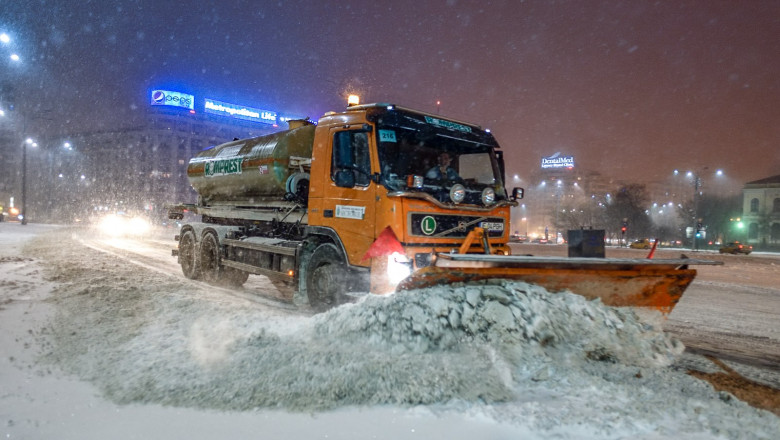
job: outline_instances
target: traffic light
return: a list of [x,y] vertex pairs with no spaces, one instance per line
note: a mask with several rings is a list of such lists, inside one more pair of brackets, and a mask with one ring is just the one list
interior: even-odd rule
[[625,233],[627,229],[627,227],[626,226],[622,226],[621,229],[622,232]]

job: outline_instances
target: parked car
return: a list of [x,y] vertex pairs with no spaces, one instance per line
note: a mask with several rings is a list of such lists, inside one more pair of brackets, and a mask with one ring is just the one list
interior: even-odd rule
[[519,235],[517,234],[512,234],[509,241],[515,243],[520,243],[527,242],[528,238],[529,237]]
[[651,249],[653,243],[648,239],[641,239],[633,242],[629,245],[630,248],[635,249]]
[[719,249],[720,254],[726,253],[735,254],[744,254],[746,255],[752,253],[752,246],[743,244],[737,241],[731,242],[726,244]]
[[532,239],[531,243],[538,244],[548,244],[548,240],[543,238],[537,238],[533,240]]

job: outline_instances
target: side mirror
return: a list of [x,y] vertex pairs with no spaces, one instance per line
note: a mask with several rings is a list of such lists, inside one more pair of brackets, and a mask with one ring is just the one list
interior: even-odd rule
[[348,170],[342,169],[335,172],[335,183],[337,187],[351,188],[355,186],[355,175],[353,170]]
[[523,198],[524,196],[524,189],[519,187],[515,187],[512,191],[512,200],[519,200]]

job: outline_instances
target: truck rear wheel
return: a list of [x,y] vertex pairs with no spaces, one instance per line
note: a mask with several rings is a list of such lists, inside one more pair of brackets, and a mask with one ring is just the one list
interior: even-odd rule
[[211,284],[238,287],[242,285],[248,280],[249,273],[230,267],[226,267],[222,265],[222,254],[216,234],[210,232],[205,234],[202,240],[200,248],[200,271],[204,280]]
[[182,268],[182,271],[186,278],[191,279],[196,279],[200,278],[199,258],[198,253],[198,248],[194,232],[190,230],[183,232],[179,242],[179,262]]
[[344,293],[347,289],[348,275],[348,269],[343,258],[334,244],[326,243],[317,247],[310,258],[306,273],[306,290],[310,305],[315,309],[324,310],[337,306],[344,301]]
[[200,263],[202,276],[205,281],[214,284],[218,284],[221,278],[221,273],[222,269],[220,263],[221,258],[218,240],[214,233],[206,233],[202,239],[200,249]]

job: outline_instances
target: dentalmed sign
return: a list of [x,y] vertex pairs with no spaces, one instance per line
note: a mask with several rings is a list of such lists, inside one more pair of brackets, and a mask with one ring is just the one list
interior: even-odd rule
[[553,155],[548,157],[543,157],[541,160],[541,169],[558,168],[574,168],[574,156],[562,156],[560,152],[558,152]]
[[277,115],[275,112],[222,102],[208,98],[205,98],[204,111],[207,113],[255,122],[259,122],[269,124],[275,124],[277,120]]
[[151,105],[159,105],[179,107],[194,110],[194,96],[192,95],[182,93],[173,91],[161,90],[153,90],[151,94]]

